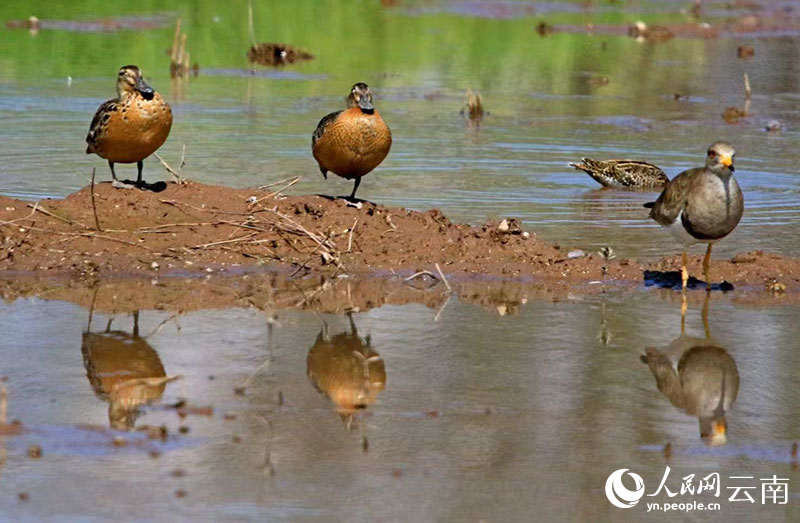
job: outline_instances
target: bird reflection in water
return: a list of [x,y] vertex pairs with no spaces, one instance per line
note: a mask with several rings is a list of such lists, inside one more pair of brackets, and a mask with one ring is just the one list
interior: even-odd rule
[[346,427],[350,430],[354,425],[354,415],[358,410],[365,409],[376,401],[377,394],[385,388],[386,374],[384,363],[378,353],[373,350],[369,336],[362,339],[358,334],[352,315],[348,313],[350,332],[344,332],[328,337],[326,325],[319,333],[307,356],[307,374],[314,387],[333,401]]
[[685,332],[685,323],[686,299],[684,294],[682,306],[681,335],[665,348],[646,348],[646,354],[641,357],[642,361],[647,364],[656,381],[659,391],[667,397],[672,405],[682,410],[688,415],[698,417],[700,434],[704,442],[712,446],[725,444],[727,440],[727,426],[726,415],[736,400],[739,389],[739,376],[736,364],[732,356],[711,337],[708,321],[708,307],[710,293],[706,293],[702,314],[705,338],[688,337]]
[[109,319],[105,331],[97,333],[91,332],[92,310],[90,312],[87,330],[83,333],[81,350],[88,379],[96,395],[103,400],[109,402],[108,415],[111,429],[131,431],[140,412],[140,407],[158,400],[162,397],[167,383],[177,378],[167,376],[163,365],[156,350],[139,333],[139,312],[133,313],[133,329],[131,333],[120,330],[111,330],[113,317]]

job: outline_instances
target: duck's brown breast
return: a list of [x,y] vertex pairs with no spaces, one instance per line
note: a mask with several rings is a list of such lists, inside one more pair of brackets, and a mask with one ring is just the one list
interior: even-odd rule
[[127,97],[117,103],[114,110],[101,117],[100,129],[96,130],[94,141],[91,145],[92,151],[111,162],[128,163],[137,162],[146,158],[155,152],[166,140],[170,132],[173,119],[171,109],[157,92],[150,101],[138,95]]
[[314,143],[313,154],[320,166],[338,175],[348,179],[360,177],[370,172],[382,162],[388,154],[392,141],[390,130],[376,110],[371,114],[364,113],[359,107],[344,111],[332,122],[327,125],[322,135]]

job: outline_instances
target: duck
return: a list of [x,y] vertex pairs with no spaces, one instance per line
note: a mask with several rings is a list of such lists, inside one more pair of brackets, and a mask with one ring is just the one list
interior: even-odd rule
[[136,420],[141,413],[141,407],[160,400],[165,390],[166,384],[177,378],[168,376],[157,352],[139,332],[139,311],[133,313],[133,329],[131,333],[123,330],[111,330],[112,316],[103,332],[91,332],[91,311],[89,323],[82,336],[81,350],[84,364],[90,384],[97,397],[109,403],[108,414],[110,427],[116,430],[129,431],[134,428]]
[[100,105],[93,118],[86,139],[87,145],[86,154],[95,154],[107,160],[111,171],[113,182],[116,186],[127,186],[116,178],[114,163],[136,163],[139,170],[135,186],[144,189],[148,185],[142,180],[143,161],[161,147],[169,135],[173,120],[172,109],[156,90],[146,83],[139,68],[134,65],[128,65],[119,69],[116,85],[117,97],[109,100]]
[[735,150],[729,142],[719,141],[709,146],[704,167],[683,171],[669,182],[655,201],[643,205],[650,210],[649,217],[668,230],[677,241],[683,246],[681,275],[682,289],[685,293],[689,276],[687,268],[687,247],[699,243],[707,243],[707,250],[703,262],[703,269],[706,282],[706,290],[710,290],[709,265],[713,244],[731,233],[737,226],[743,214],[744,202],[742,191],[733,175]]
[[326,326],[318,335],[307,356],[307,376],[315,389],[326,396],[334,403],[342,421],[349,430],[355,423],[354,415],[359,410],[365,409],[376,401],[378,393],[386,388],[386,370],[383,360],[371,345],[370,336],[363,338],[359,335],[353,319],[352,313],[348,313],[350,332],[345,331],[329,337]]
[[661,168],[651,163],[641,161],[625,159],[595,160],[588,158],[582,158],[580,163],[570,163],[569,165],[579,170],[583,170],[604,187],[619,188],[651,188],[664,187],[670,180]]
[[347,98],[347,109],[330,113],[321,119],[312,135],[312,153],[325,180],[329,171],[343,178],[354,180],[353,190],[348,199],[353,202],[362,177],[369,173],[379,165],[388,155],[392,142],[391,131],[374,106],[372,91],[366,83],[355,83]]

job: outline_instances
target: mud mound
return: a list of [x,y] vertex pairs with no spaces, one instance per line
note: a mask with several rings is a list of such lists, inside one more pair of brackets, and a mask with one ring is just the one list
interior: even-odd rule
[[[94,185],[94,204],[88,187],[63,199],[26,202],[0,196],[0,269],[8,276],[21,272],[63,275],[91,280],[113,275],[161,275],[184,276],[224,272],[235,274],[277,268],[294,277],[318,271],[331,277],[339,274],[408,275],[425,270],[438,279],[437,263],[449,280],[485,279],[557,282],[561,284],[580,284],[595,280],[641,282],[645,269],[664,273],[667,283],[680,266],[678,255],[647,266],[631,260],[605,260],[592,254],[577,257],[569,250],[539,240],[534,233],[525,232],[517,220],[511,219],[474,226],[452,223],[438,210],[420,212],[363,202],[359,209],[342,200],[321,196],[285,196],[256,189],[236,189],[192,183],[187,185],[170,184],[160,193],[115,189],[108,183]],[[800,287],[800,261],[761,252],[740,254],[731,260],[713,260],[712,271],[715,280],[763,288],[777,281],[790,290]],[[701,276],[700,255],[691,258],[690,273]]]

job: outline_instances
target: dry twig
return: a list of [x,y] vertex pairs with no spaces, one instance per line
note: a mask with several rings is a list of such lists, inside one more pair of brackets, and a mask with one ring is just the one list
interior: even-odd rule
[[93,168],[91,180],[90,192],[91,196],[91,200],[95,222],[96,230],[102,232],[102,228],[100,226],[96,207],[95,198],[94,188],[95,180],[96,168]]
[[444,284],[447,289],[447,291],[452,293],[452,290],[447,280],[438,263],[435,263],[435,267]]
[[47,216],[51,217],[68,224],[72,225],[76,225],[87,229],[91,228],[80,222],[69,220],[65,218],[59,216],[39,206],[37,201],[37,203],[33,205],[29,204],[27,206],[36,210]]
[[[174,177],[177,184],[182,185],[186,185],[188,180],[180,174],[180,170],[178,171],[172,168],[166,161],[162,159],[158,153],[154,153],[154,156],[158,159],[162,166],[166,171]],[[181,162],[181,169],[185,162],[185,143],[183,147],[183,152]]]

